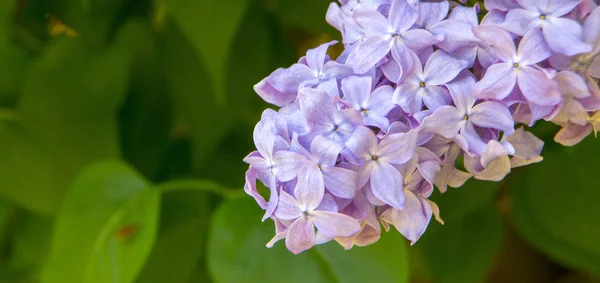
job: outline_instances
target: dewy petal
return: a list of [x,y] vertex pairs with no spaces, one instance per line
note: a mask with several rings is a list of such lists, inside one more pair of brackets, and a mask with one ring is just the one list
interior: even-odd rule
[[339,237],[349,237],[357,233],[361,230],[361,226],[359,222],[355,219],[347,215],[342,214],[333,212],[316,210],[310,214],[313,218],[314,225],[317,227],[318,231],[328,238],[332,239]]
[[498,102],[492,101],[485,101],[473,107],[473,108],[469,118],[471,122],[479,127],[497,129],[502,131],[508,135],[512,135],[514,132],[514,122],[511,114],[508,108],[504,105]]
[[552,51],[547,45],[540,29],[533,29],[527,32],[519,44],[519,46],[517,54],[519,58],[522,58],[519,63],[523,65],[532,65],[540,62],[546,59],[552,55]]
[[505,30],[499,27],[490,25],[482,25],[484,26],[479,26],[473,29],[475,36],[484,42],[492,47],[499,59],[505,62],[510,62],[514,57],[517,53],[513,40],[509,33]]
[[564,54],[568,56],[572,56],[577,54],[590,52],[592,50],[592,46],[583,41],[582,28],[578,23],[572,20],[564,18],[553,18],[552,20],[542,26],[542,31],[547,43],[553,51]]
[[331,46],[337,43],[337,41],[331,41],[331,42],[323,44],[318,47],[314,49],[310,49],[307,51],[306,58],[308,66],[314,71],[318,71],[318,72],[322,71],[325,61],[327,54],[327,49]]
[[370,183],[373,195],[387,204],[397,209],[402,209],[404,203],[403,180],[402,176],[398,170],[388,163],[382,162],[377,162],[372,171]]
[[365,101],[367,100],[372,89],[372,79],[367,76],[363,77],[355,76],[352,76],[342,79],[341,84],[341,88],[344,96],[343,100],[353,105],[359,105],[362,107]]
[[539,26],[539,17],[540,13],[522,9],[515,9],[508,12],[504,21],[501,26],[507,30],[515,34],[522,36],[530,30]]
[[312,211],[318,206],[323,198],[325,190],[324,189],[324,180],[321,172],[315,164],[308,163],[299,170],[297,184],[294,190],[294,194],[301,208],[305,211]]
[[419,16],[418,11],[410,7],[407,1],[393,1],[390,8],[389,15],[389,22],[396,32],[400,32],[405,31],[412,27],[416,22]]
[[392,212],[392,222],[396,229],[411,242],[411,245],[417,241],[425,231],[432,216],[432,212],[431,208],[425,199],[421,199],[409,190],[405,190],[405,204],[403,210],[394,209]]
[[290,68],[286,69],[281,68],[273,72],[267,79],[268,83],[278,90],[285,93],[295,93],[301,85],[306,85],[307,82],[311,82],[318,83],[313,72],[307,65],[301,64],[293,64]]
[[304,217],[300,217],[295,221],[288,227],[287,233],[285,241],[286,246],[293,254],[298,254],[315,246],[316,240],[314,228],[313,224]]
[[332,167],[330,168],[323,168],[324,183],[327,190],[332,194],[336,196],[341,198],[350,199],[354,198],[357,189],[358,173],[349,169],[338,167]]
[[443,50],[437,50],[430,56],[425,65],[424,69],[424,73],[426,77],[425,83],[429,85],[441,85],[446,83],[450,81],[456,77],[461,71],[467,67],[467,62],[465,61],[459,60],[451,56]]
[[487,70],[484,76],[473,88],[473,97],[481,99],[487,99],[502,100],[510,94],[514,88],[517,81],[517,77],[514,72],[512,64],[506,63],[499,63],[491,66]]
[[387,39],[382,36],[375,36],[377,37],[372,37],[359,44],[349,56],[347,62],[352,65],[353,69],[356,74],[362,74],[366,73],[373,67],[390,52],[391,47],[390,40],[392,39]]
[[532,67],[524,67],[519,73],[517,82],[522,93],[528,100],[542,106],[548,106],[557,105],[562,99],[556,82],[548,78],[543,72]]
[[407,162],[413,157],[416,147],[417,140],[418,136],[418,130],[412,130],[407,133],[402,133],[392,134],[385,137],[379,144],[379,150],[380,158],[381,162],[385,162],[390,163],[395,165],[399,165]]
[[303,216],[303,212],[300,208],[298,202],[289,194],[282,190],[280,193],[277,208],[274,213],[277,218],[281,220],[295,220]]
[[276,177],[279,181],[283,182],[287,182],[297,177],[299,170],[309,161],[306,157],[299,154],[295,152],[287,151],[278,151],[274,156],[273,160],[274,166],[273,170]]
[[441,86],[432,85],[425,88],[426,93],[422,96],[423,102],[429,110],[434,110],[442,106],[446,105],[450,105],[452,101],[449,93],[447,89]]
[[425,132],[432,132],[440,135],[446,138],[450,139],[457,135],[462,125],[464,113],[462,113],[456,108],[452,106],[442,106],[434,111],[433,114],[425,118],[419,128],[421,130]]

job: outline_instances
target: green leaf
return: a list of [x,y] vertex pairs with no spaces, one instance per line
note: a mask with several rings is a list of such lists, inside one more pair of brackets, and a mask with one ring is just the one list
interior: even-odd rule
[[116,121],[116,112],[121,103],[126,86],[130,52],[119,45],[101,52],[87,51],[84,45],[78,40],[64,39],[53,43],[35,64],[26,80],[26,86],[20,99],[14,122],[6,123],[1,132],[7,137],[0,140],[0,154],[7,156],[0,161],[0,173],[3,184],[0,193],[28,209],[45,214],[54,213],[69,183],[83,167],[95,161],[102,159],[119,157],[118,131]]
[[145,266],[137,281],[139,283],[163,282],[176,283],[186,283],[190,280],[204,253],[205,242],[210,212],[212,211],[210,189],[206,190],[199,181],[199,187],[192,188],[184,184],[179,188],[174,182],[168,190],[163,190],[163,194],[161,208],[160,227],[156,242]]
[[[217,101],[222,105],[226,102],[224,88],[226,84],[226,67],[228,64],[232,40],[240,24],[249,2],[248,0],[231,0],[209,1],[183,0],[169,0],[167,3],[167,9],[177,25],[179,26],[198,54],[201,61],[208,71]],[[245,45],[251,45],[253,42],[246,42]]]
[[196,168],[204,162],[207,155],[211,153],[228,131],[231,121],[230,115],[224,115],[228,109],[217,104],[212,93],[207,73],[200,63],[191,45],[175,26],[170,25],[165,32],[163,42],[165,69],[167,76],[168,90],[171,95],[174,118],[179,128],[175,131],[176,138],[185,138],[189,134],[192,142],[192,166]]
[[72,283],[133,282],[141,269],[149,253],[154,241],[159,213],[160,195],[158,190],[151,189],[146,181],[127,165],[117,162],[102,162],[93,165],[84,170],[72,184],[57,216],[49,258],[42,271],[41,283]]
[[396,232],[382,235],[389,238],[372,246],[344,252],[335,242],[307,251],[299,255],[294,255],[287,250],[282,241],[269,250],[265,245],[274,234],[273,222],[260,223],[262,212],[249,196],[226,201],[215,213],[212,221],[208,243],[208,258],[209,270],[214,280],[221,283],[234,282],[310,282],[363,282],[369,278],[379,279],[388,282],[407,282],[408,275],[405,242]]
[[310,0],[298,1],[277,0],[273,1],[270,1],[270,9],[275,13],[277,18],[283,24],[295,28],[299,28],[314,33],[325,33],[339,37],[339,32],[332,27],[326,22],[325,17],[328,7],[332,1],[326,0]]
[[509,181],[514,204],[513,215],[517,229],[528,242],[556,260],[569,266],[589,272],[600,277],[600,246],[597,241],[600,237],[600,227],[595,223],[600,223],[600,216],[597,212],[596,207],[600,201],[600,191],[598,190],[597,171],[600,166],[600,150],[598,139],[588,138],[576,146],[568,148],[547,147],[543,155],[545,159],[542,163],[530,166],[526,170],[516,171],[514,178]]
[[433,278],[433,282],[450,283],[458,282],[463,283],[474,283],[483,282],[488,270],[491,268],[492,260],[499,251],[501,243],[503,226],[501,217],[493,202],[488,202],[463,217],[441,227],[430,227],[415,246],[422,254],[422,260],[426,263]]
[[455,220],[459,221],[466,216],[486,205],[491,205],[491,201],[494,196],[497,195],[500,188],[503,184],[502,182],[483,181],[474,179],[469,179],[463,186],[456,188],[449,187],[447,192],[441,195],[437,190],[431,199],[439,205],[441,218],[448,224],[451,225]]
[[33,214],[24,211],[19,217],[18,225],[12,237],[11,243],[12,247],[11,267],[20,270],[33,270],[37,268],[44,262],[47,257],[48,249],[50,242],[49,236],[52,232],[53,222],[52,218]]

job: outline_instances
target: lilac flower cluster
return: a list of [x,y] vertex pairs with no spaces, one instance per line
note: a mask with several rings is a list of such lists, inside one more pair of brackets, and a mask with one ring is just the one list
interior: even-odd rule
[[[470,178],[494,181],[502,180],[512,168],[540,161],[543,142],[518,124],[530,126],[542,119],[563,126],[554,139],[565,145],[573,145],[600,128],[600,9],[596,0],[485,0],[486,15],[479,21],[481,6],[467,7],[461,2],[405,0],[340,0],[341,4],[331,3],[326,21],[341,32],[345,49],[335,61],[327,55],[327,49],[338,42],[327,43],[311,50],[291,67],[278,69],[255,86],[255,91],[266,101],[281,108],[277,111],[267,109],[253,132],[257,150],[243,160],[251,166],[247,172],[245,190],[265,211],[263,221],[270,217],[275,223],[276,234],[267,247],[284,238],[290,252],[299,253],[316,245],[334,240],[346,248],[371,244],[380,238],[381,227],[388,231],[392,225],[413,244],[425,231],[432,216],[442,223],[437,205],[428,199],[436,186],[442,193],[449,187],[459,187]],[[257,190],[257,179],[270,190],[268,202]],[[462,161],[462,170],[456,167],[457,159]]]

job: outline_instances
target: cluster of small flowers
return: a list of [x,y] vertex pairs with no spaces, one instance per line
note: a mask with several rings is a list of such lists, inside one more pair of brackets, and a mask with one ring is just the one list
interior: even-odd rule
[[[267,109],[253,132],[257,150],[243,160],[251,166],[247,172],[245,190],[266,211],[263,221],[270,217],[275,222],[276,234],[267,247],[284,238],[290,252],[299,253],[316,245],[334,240],[346,248],[371,244],[380,238],[381,227],[388,231],[392,225],[413,244],[424,232],[432,216],[440,222],[438,205],[428,199],[435,185],[442,193],[449,187],[458,187],[470,178],[494,181],[502,180],[512,168],[540,161],[543,142],[521,126],[515,130],[515,123],[530,126],[542,119],[563,126],[554,139],[565,145],[573,145],[600,127],[600,88],[600,9],[596,0],[485,0],[486,15],[479,21],[481,6],[467,7],[461,2],[405,0],[340,0],[341,4],[331,3],[326,20],[343,34],[344,51],[335,61],[327,56],[327,48],[337,42],[326,43],[310,51],[291,67],[278,69],[255,86],[255,91],[266,101],[281,108],[277,111]],[[269,201],[265,200],[257,190],[257,179],[270,190]],[[455,167],[457,160],[462,160],[464,171]]]

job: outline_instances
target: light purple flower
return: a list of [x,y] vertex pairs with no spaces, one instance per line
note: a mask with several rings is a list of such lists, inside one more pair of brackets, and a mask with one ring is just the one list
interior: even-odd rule
[[359,158],[364,159],[364,164],[359,168],[358,187],[365,186],[370,179],[370,186],[374,196],[391,206],[396,208],[401,209],[404,203],[402,174],[393,166],[403,164],[411,159],[415,151],[418,134],[417,131],[388,135],[378,142],[377,138],[373,132],[367,128],[363,127],[358,127],[351,139],[346,143],[347,147]]
[[511,37],[505,30],[494,26],[479,26],[475,31],[476,36],[495,47],[495,50],[500,62],[489,67],[484,76],[475,86],[473,90],[473,96],[482,99],[488,99],[501,100],[507,97],[517,85],[525,97],[530,101],[538,105],[547,106],[557,105],[561,100],[557,83],[553,81],[535,65],[551,56],[551,51],[544,43],[540,31],[533,28],[521,41],[517,51]]
[[513,9],[509,11],[502,26],[509,31],[522,36],[532,30],[541,29],[544,41],[553,51],[570,56],[591,51],[591,46],[583,41],[582,34],[582,28],[576,21],[563,17],[577,6],[582,1],[578,0],[516,0],[522,8]]
[[376,11],[361,11],[354,13],[354,19],[358,25],[364,29],[364,41],[360,42],[349,56],[347,62],[352,65],[356,74],[364,74],[377,64],[387,55],[391,52],[393,57],[400,65],[402,70],[411,70],[413,65],[411,53],[415,52],[419,52],[425,48],[430,47],[441,40],[425,30],[421,29],[410,29],[416,22],[419,16],[417,11],[409,6],[406,0],[397,0],[392,2],[389,12],[388,18]]
[[313,247],[317,242],[314,227],[316,226],[320,234],[330,239],[338,237],[349,237],[360,231],[361,227],[357,220],[349,216],[335,212],[320,210],[316,210],[324,196],[307,193],[303,190],[295,190],[296,198],[285,192],[281,192],[279,200],[279,204],[275,212],[275,216],[282,220],[293,221],[287,229],[285,241],[286,246],[292,253],[297,254]]
[[365,125],[377,127],[385,131],[389,126],[389,121],[386,116],[395,106],[394,104],[390,103],[394,89],[388,85],[384,85],[372,91],[372,79],[369,77],[350,76],[342,80],[341,84],[341,88],[344,95],[343,101],[347,106],[360,112],[363,116]]
[[414,59],[415,63],[414,68],[410,76],[401,84],[395,89],[393,97],[393,102],[398,104],[406,112],[412,114],[421,111],[424,103],[429,110],[434,110],[444,105],[450,104],[451,100],[448,91],[443,85],[455,78],[466,66],[466,62],[455,58],[451,56],[444,51],[438,50],[431,55],[423,68],[420,61],[416,56]]

